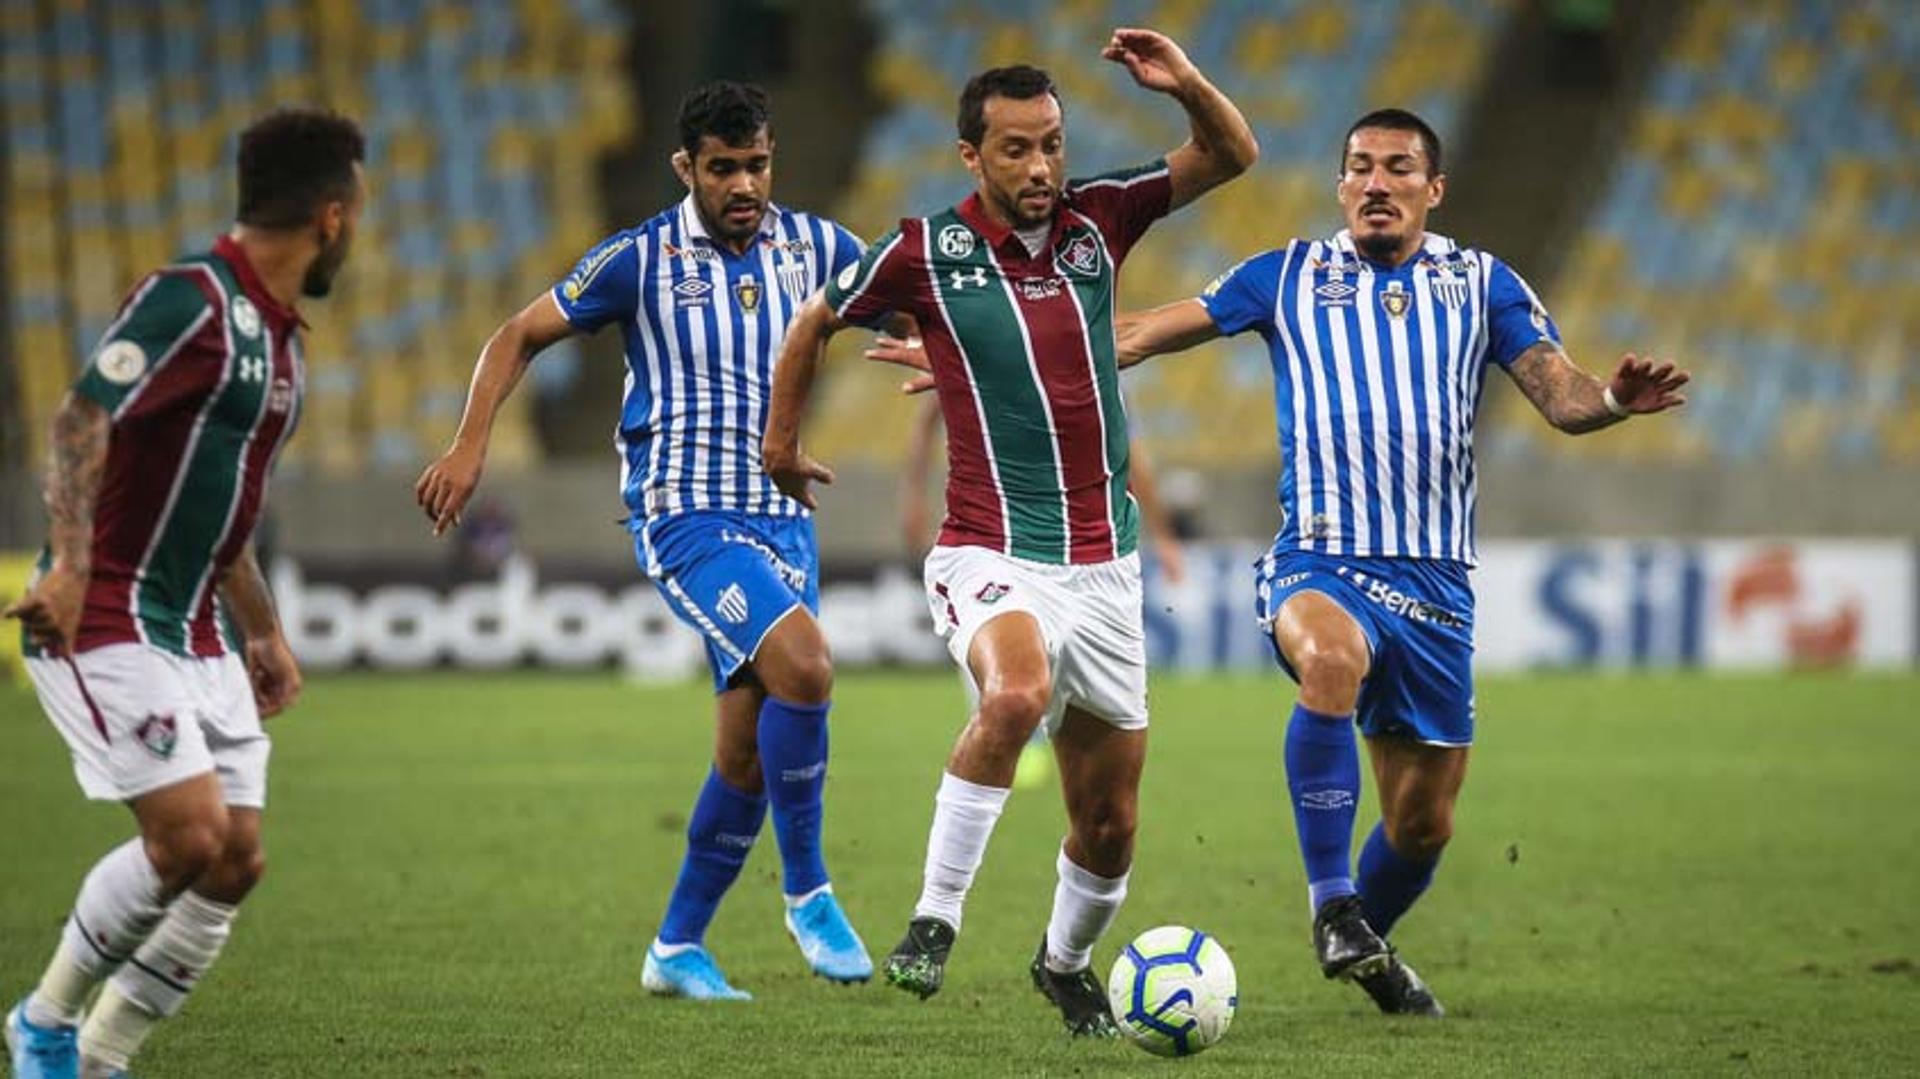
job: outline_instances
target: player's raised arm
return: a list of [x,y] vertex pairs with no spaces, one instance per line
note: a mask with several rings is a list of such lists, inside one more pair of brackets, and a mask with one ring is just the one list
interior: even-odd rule
[[499,328],[487,342],[476,365],[459,428],[449,449],[425,469],[415,485],[416,500],[431,521],[437,537],[454,524],[479,484],[494,419],[537,353],[575,332],[551,292],[542,294]]
[[5,617],[19,619],[36,646],[62,654],[71,647],[78,629],[91,569],[91,552],[95,506],[107,457],[111,423],[105,407],[80,393],[69,393],[53,417],[50,453],[44,481],[44,499],[50,518],[49,544],[52,564],[22,597],[4,611]]
[[1152,356],[1183,351],[1219,337],[1222,333],[1205,306],[1198,299],[1186,299],[1144,311],[1123,313],[1115,321],[1118,365],[1122,368],[1133,366]]
[[818,507],[809,485],[813,480],[830,485],[834,479],[831,470],[800,451],[799,430],[826,345],[830,338],[847,324],[828,307],[824,292],[816,292],[803,306],[789,326],[775,369],[769,414],[762,446],[762,465],[781,491],[811,509]]
[[1151,29],[1117,28],[1103,52],[1103,57],[1123,65],[1140,86],[1174,97],[1185,109],[1191,122],[1190,140],[1166,156],[1171,187],[1169,210],[1178,209],[1222,183],[1246,171],[1258,159],[1259,147],[1252,129],[1234,103],[1205,77],[1173,40]]
[[1607,383],[1579,367],[1558,345],[1544,340],[1528,348],[1507,368],[1515,384],[1548,422],[1567,434],[1581,434],[1605,428],[1637,414],[1654,414],[1686,403],[1681,391],[1691,376],[1673,363],[1625,354]]

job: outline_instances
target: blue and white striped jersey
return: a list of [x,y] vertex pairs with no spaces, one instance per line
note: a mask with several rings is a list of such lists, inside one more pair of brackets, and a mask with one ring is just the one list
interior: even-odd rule
[[624,401],[615,442],[622,459],[622,494],[635,522],[694,510],[725,510],[781,517],[806,516],[806,509],[779,492],[761,467],[760,446],[768,411],[774,363],[789,323],[805,299],[861,256],[863,243],[833,221],[768,204],[757,242],[741,256],[708,236],[690,194],[682,203],[599,243],[551,293],[570,324],[586,333],[616,321],[622,330],[627,368]]
[[1278,487],[1283,523],[1276,546],[1358,557],[1430,558],[1474,565],[1473,522],[1476,483],[1473,456],[1473,424],[1488,364],[1506,366],[1537,341],[1559,342],[1559,331],[1530,287],[1499,259],[1429,232],[1421,252],[1396,269],[1376,265],[1357,253],[1345,230],[1326,241],[1297,240],[1243,262],[1209,285],[1200,300],[1224,335],[1254,329],[1267,340],[1273,369],[1279,445],[1283,463]]

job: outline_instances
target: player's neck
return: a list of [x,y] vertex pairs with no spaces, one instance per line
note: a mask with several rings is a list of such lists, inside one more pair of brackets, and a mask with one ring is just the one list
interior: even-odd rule
[[236,223],[228,236],[241,248],[253,270],[271,296],[283,306],[291,309],[301,297],[306,272],[317,255],[311,236],[256,228]]

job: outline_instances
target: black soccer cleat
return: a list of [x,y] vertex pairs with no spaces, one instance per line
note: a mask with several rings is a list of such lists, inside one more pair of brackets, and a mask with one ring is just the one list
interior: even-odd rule
[[888,982],[925,1000],[939,991],[944,980],[944,966],[956,937],[955,929],[935,918],[916,917],[910,921],[905,936],[885,960],[884,975]]
[[1360,899],[1356,894],[1330,899],[1319,907],[1313,922],[1313,942],[1323,974],[1328,978],[1357,978],[1376,974],[1386,969],[1391,961],[1391,951],[1365,920]]
[[1411,967],[1390,951],[1388,963],[1384,969],[1372,974],[1355,976],[1354,980],[1364,989],[1383,1013],[1438,1018],[1444,1017],[1446,1011],[1424,982]]
[[1088,967],[1073,973],[1054,972],[1045,966],[1046,941],[1044,937],[1029,968],[1035,988],[1059,1009],[1066,1029],[1070,1035],[1077,1037],[1116,1038],[1121,1034],[1112,1016],[1106,992]]

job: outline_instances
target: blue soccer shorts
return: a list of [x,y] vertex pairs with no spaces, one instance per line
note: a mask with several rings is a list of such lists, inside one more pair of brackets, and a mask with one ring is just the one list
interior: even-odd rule
[[1451,561],[1420,559],[1350,558],[1277,547],[1256,563],[1257,617],[1279,664],[1297,683],[1298,677],[1273,640],[1272,625],[1286,599],[1303,591],[1316,591],[1333,601],[1355,620],[1367,639],[1372,659],[1358,699],[1357,718],[1362,734],[1399,736],[1435,746],[1464,747],[1473,742],[1474,706],[1471,669],[1473,602],[1465,565]]
[[634,527],[636,556],[677,617],[702,635],[716,693],[731,687],[774,626],[798,607],[817,614],[819,592],[817,543],[811,518],[776,517],[725,511],[698,511],[649,520]]

